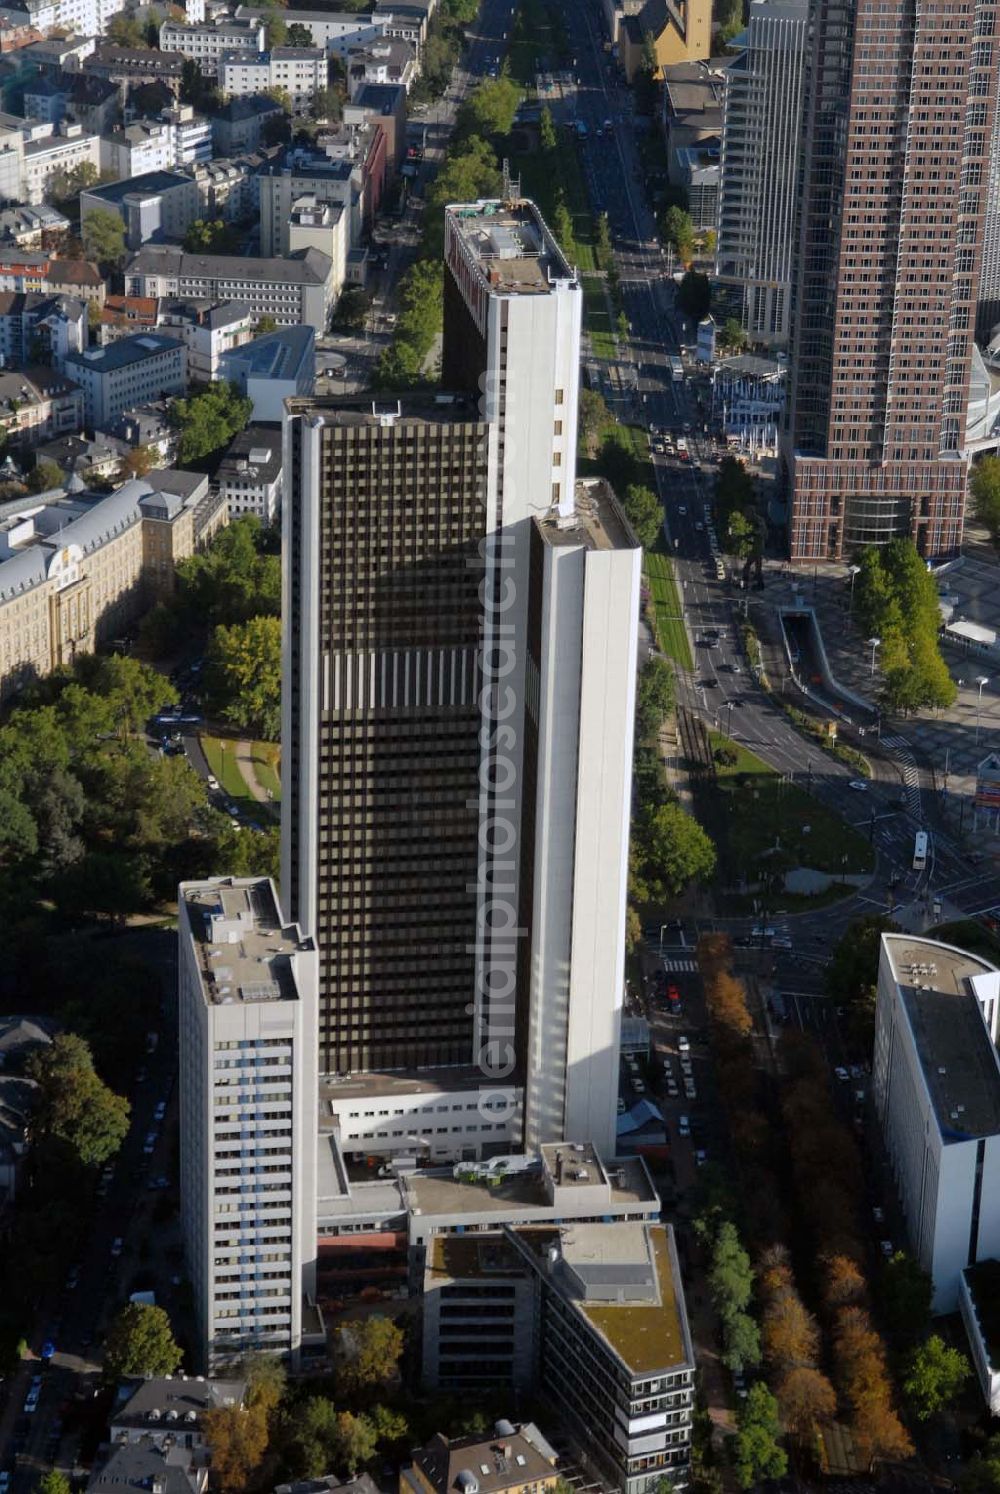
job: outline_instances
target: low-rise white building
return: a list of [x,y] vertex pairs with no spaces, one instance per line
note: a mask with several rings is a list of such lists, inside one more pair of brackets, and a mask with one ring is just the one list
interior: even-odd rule
[[126,248],[136,251],[148,241],[181,240],[200,215],[201,205],[197,183],[188,172],[159,170],[125,178],[116,182],[85,189],[79,196],[81,223],[85,223],[89,213],[105,208],[119,215],[124,223]]
[[167,53],[178,53],[198,62],[203,73],[217,77],[219,61],[224,53],[240,49],[254,54],[264,52],[266,45],[266,25],[256,17],[238,17],[234,19],[219,20],[198,25],[183,24],[169,20],[162,22],[160,29],[160,51]]
[[178,902],[181,1156],[181,1219],[203,1361],[209,1366],[235,1361],[253,1349],[279,1353],[297,1364],[303,1347],[324,1339],[314,1299],[316,1251],[316,1074],[315,1055],[317,955],[314,943],[295,925],[284,924],[273,883],[265,878],[222,878],[181,885]]
[[89,428],[107,430],[113,427],[125,411],[146,401],[185,393],[187,386],[186,352],[182,341],[155,333],[143,333],[116,341],[107,346],[68,354],[65,360],[66,373],[83,391],[85,425]]
[[191,299],[162,301],[158,311],[158,327],[184,343],[187,350],[187,371],[189,380],[198,383],[210,383],[223,376],[220,371],[224,355],[252,340],[258,319],[250,309],[241,303]]
[[980,957],[934,940],[902,934],[884,934],[879,965],[873,1069],[874,1102],[901,1201],[912,1253],[933,1281],[933,1311],[952,1312],[958,1307],[962,1271],[978,1262],[1000,1256],[1000,1059],[996,1048],[1000,1005],[1000,971]]
[[79,125],[65,124],[60,131],[43,138],[28,140],[23,147],[24,198],[31,206],[43,203],[50,194],[53,180],[58,174],[71,171],[84,164],[100,169],[101,163],[101,138],[95,134],[84,134]]
[[226,500],[230,520],[249,514],[257,516],[265,526],[273,526],[278,520],[280,511],[282,460],[280,427],[250,426],[233,439],[216,472],[216,482],[220,493]]
[[236,301],[247,305],[258,318],[269,315],[281,326],[308,326],[321,333],[326,329],[336,298],[333,264],[328,256],[312,248],[281,258],[248,258],[236,256],[193,255],[163,246],[147,246],[126,266],[125,285],[127,295],[147,297],[173,296]]
[[312,327],[286,327],[254,339],[224,354],[219,361],[219,377],[236,385],[242,393],[253,401],[253,421],[280,424],[284,414],[284,399],[312,394],[315,381],[315,337]]
[[328,55],[322,48],[276,47],[270,51],[255,55],[243,51],[227,52],[221,56],[218,67],[221,92],[228,98],[265,94],[270,89],[281,88],[288,94],[294,114],[306,113],[317,90],[325,88],[328,82]]
[[[386,19],[365,13],[347,13],[295,9],[294,22],[310,30],[313,45],[325,49],[327,53],[343,60],[353,48],[364,46],[386,32]],[[263,6],[239,5],[236,11],[237,20],[249,20],[259,24],[261,17],[269,15]],[[258,50],[264,50],[263,43]]]

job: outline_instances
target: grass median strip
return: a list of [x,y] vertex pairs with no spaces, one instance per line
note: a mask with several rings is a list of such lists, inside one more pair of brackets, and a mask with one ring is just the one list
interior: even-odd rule
[[646,552],[646,576],[651,598],[657,641],[661,650],[687,671],[693,671],[693,659],[681,609],[680,597],[669,556],[655,552]]
[[216,777],[222,790],[231,798],[250,799],[252,795],[236,760],[236,739],[226,741],[208,734],[200,736],[200,744],[207,760],[210,772]]

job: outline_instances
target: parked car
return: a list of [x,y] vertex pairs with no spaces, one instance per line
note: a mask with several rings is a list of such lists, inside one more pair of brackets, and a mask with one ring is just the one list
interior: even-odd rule
[[688,1115],[682,1114],[678,1120],[678,1129],[680,1136],[685,1137],[690,1136],[690,1124]]
[[162,1100],[156,1104],[154,1112],[154,1119],[158,1122],[164,1121],[167,1105],[166,1100]]
[[213,774],[208,774],[206,780],[208,789],[212,791],[218,791],[220,786],[217,778]]
[[880,1250],[884,1258],[890,1260],[894,1253],[894,1247],[892,1241],[887,1239],[882,1239],[879,1243]]
[[111,1248],[111,1257],[116,1258],[121,1256],[124,1244],[123,1237],[114,1237]]
[[677,1038],[677,1046],[680,1053],[687,1053],[690,1048],[690,1043],[688,1037],[682,1034]]

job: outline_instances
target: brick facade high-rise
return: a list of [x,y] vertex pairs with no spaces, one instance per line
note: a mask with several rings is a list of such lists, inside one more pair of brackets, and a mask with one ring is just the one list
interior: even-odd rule
[[963,444],[997,84],[997,4],[992,0],[909,0],[889,6],[882,0],[819,0],[815,7],[803,161],[803,189],[793,302],[792,380],[785,435],[785,460],[790,483],[790,552],[793,562],[845,557],[863,546],[906,535],[928,557],[955,553],[961,540],[968,470]]

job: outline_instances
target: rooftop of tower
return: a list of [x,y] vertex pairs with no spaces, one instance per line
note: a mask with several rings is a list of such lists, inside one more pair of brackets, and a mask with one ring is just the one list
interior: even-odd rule
[[544,543],[553,546],[579,546],[591,550],[622,550],[638,548],[638,542],[610,485],[602,477],[577,480],[574,492],[574,508],[572,514],[561,518],[557,510],[536,521]]
[[315,415],[328,425],[345,426],[378,426],[405,425],[408,421],[420,423],[435,422],[448,423],[477,421],[481,419],[478,396],[452,392],[407,393],[400,395],[374,395],[370,393],[339,395],[293,396],[285,402],[290,415]]
[[312,942],[303,940],[296,925],[282,925],[273,883],[268,878],[219,878],[204,882],[183,884],[179,892],[186,905],[204,999],[211,1005],[298,1000],[293,956]]
[[555,281],[576,280],[576,272],[569,264],[535,204],[526,198],[508,201],[485,199],[473,203],[451,204],[446,208],[446,215],[466,252],[465,257],[477,271],[489,290],[498,294],[528,295],[548,293]]

